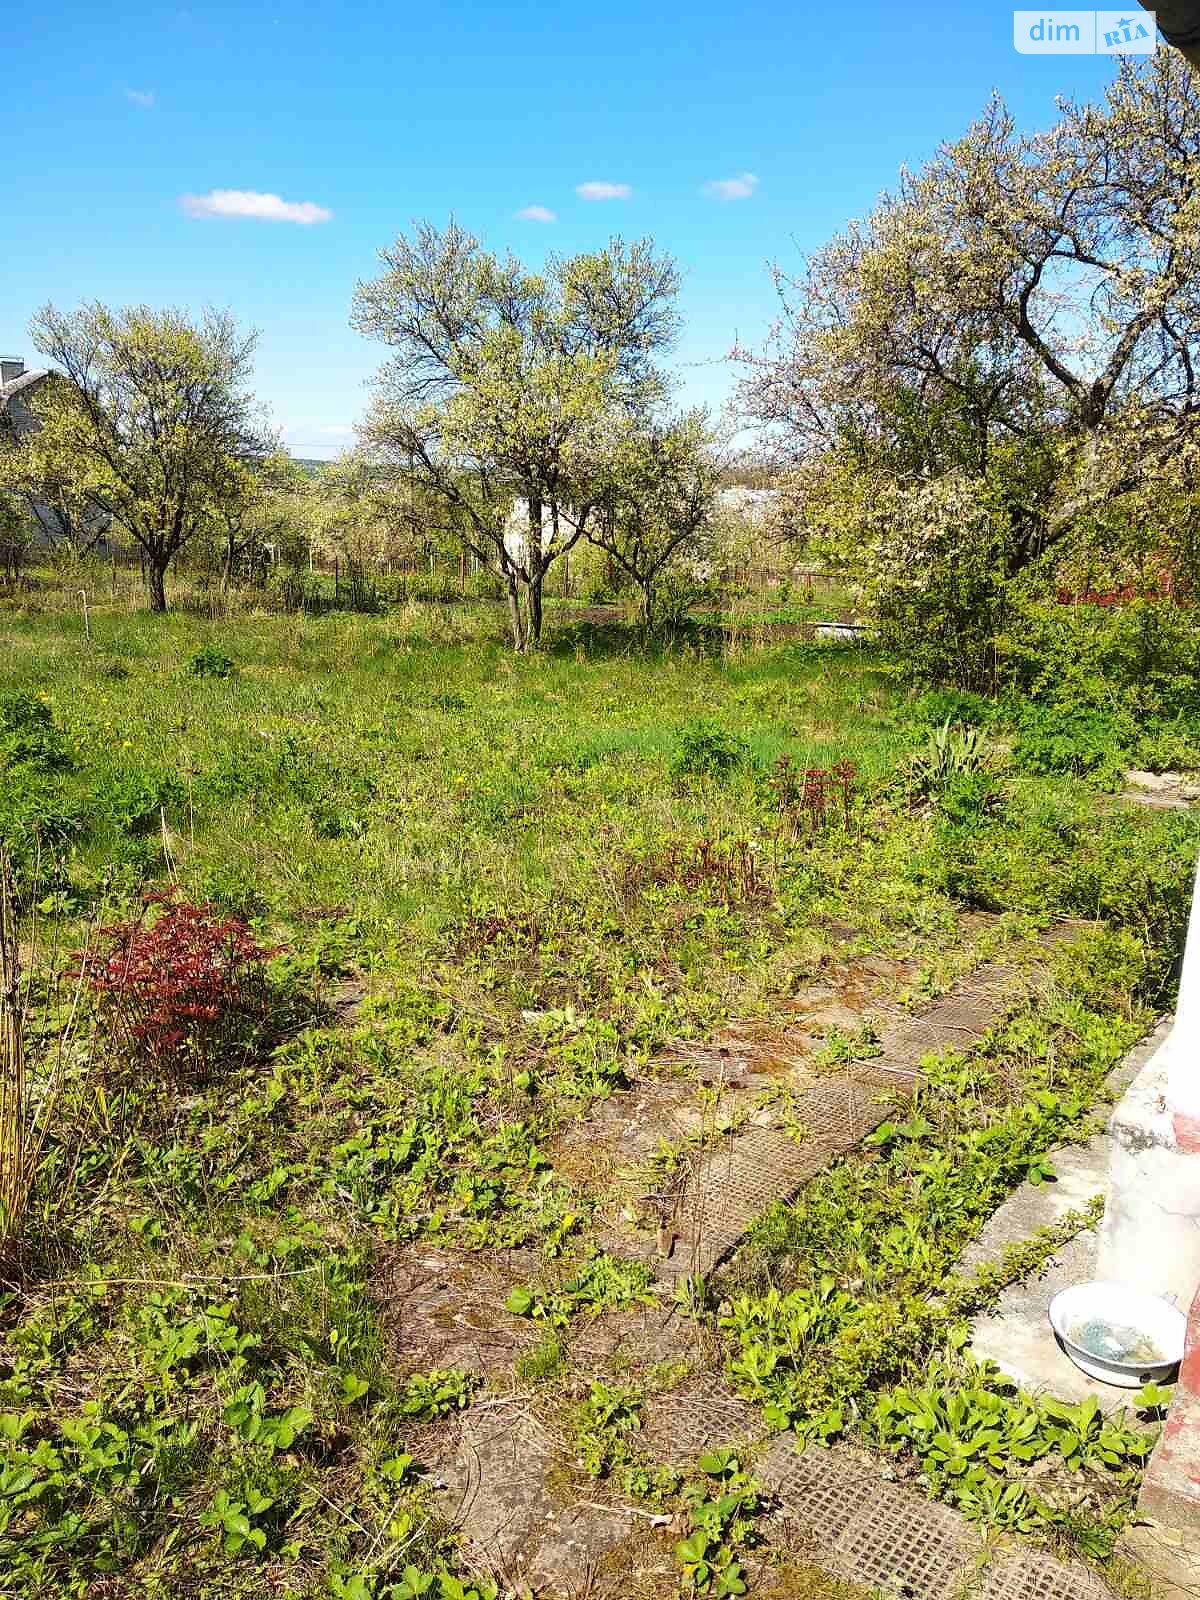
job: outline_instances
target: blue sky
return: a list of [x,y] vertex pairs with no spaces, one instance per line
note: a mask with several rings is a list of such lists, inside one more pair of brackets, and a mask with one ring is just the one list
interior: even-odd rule
[[[565,8],[426,0],[420,7],[359,0],[190,6],[60,1],[52,7],[19,7],[3,23],[8,135],[0,175],[0,347],[30,357],[27,321],[43,301],[225,306],[260,332],[256,387],[296,454],[330,455],[345,447],[383,353],[348,327],[354,282],[376,272],[376,251],[417,218],[456,218],[495,250],[511,249],[527,261],[649,233],[681,263],[686,330],[674,358],[687,400],[720,403],[734,383],[723,357],[734,340],[761,342],[774,311],[767,261],[797,262],[936,146],[964,129],[995,85],[1026,127],[1051,121],[1055,94],[1095,98],[1114,72],[1108,57],[1017,55],[1010,8],[867,3],[856,18],[845,8],[775,4],[666,6],[627,3]],[[271,201],[212,198],[221,191],[278,198],[312,222],[224,214]],[[588,183],[628,190],[615,198],[586,198]],[[554,222],[519,217],[530,206],[554,213]]]

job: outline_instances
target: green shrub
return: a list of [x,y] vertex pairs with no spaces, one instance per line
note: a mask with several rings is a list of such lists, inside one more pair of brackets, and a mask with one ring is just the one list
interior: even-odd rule
[[66,862],[72,845],[85,832],[86,816],[81,807],[64,796],[58,783],[35,766],[22,765],[5,774],[0,786],[0,843],[12,860],[19,900],[33,888],[49,893],[63,887]]
[[670,774],[673,779],[696,776],[723,778],[744,763],[748,749],[743,741],[710,724],[698,722],[682,730],[670,762]]
[[1087,931],[1079,938],[1059,946],[1054,953],[1053,964],[1055,976],[1085,1006],[1095,1011],[1113,1010],[1126,1013],[1145,994],[1148,981],[1154,970],[1143,941],[1127,929],[1095,929]]
[[998,714],[997,702],[983,695],[950,687],[927,691],[913,703],[910,714],[913,721],[922,728],[935,729],[949,723],[972,727],[984,726],[995,720]]
[[72,763],[63,733],[55,723],[52,710],[46,701],[30,692],[11,695],[0,702],[0,768],[25,765],[49,772],[69,768]]
[[235,664],[230,657],[211,645],[206,645],[198,649],[187,661],[187,670],[190,675],[201,678],[220,679],[227,679],[233,676],[236,670]]
[[95,792],[95,812],[125,834],[143,833],[157,826],[163,810],[181,803],[183,796],[183,785],[172,777],[155,776],[142,772],[112,774]]
[[1200,729],[1194,724],[1177,722],[1150,728],[1139,740],[1133,752],[1133,762],[1137,767],[1154,772],[1179,771],[1192,771],[1200,769]]
[[1137,600],[1115,606],[1070,605],[1011,596],[1004,634],[997,643],[1003,681],[1039,700],[1110,707],[1116,694],[1137,715],[1172,715],[1200,708],[1200,628],[1196,612],[1167,600]]
[[937,801],[939,816],[951,827],[974,828],[999,811],[1001,804],[1001,794],[994,775],[984,767],[971,771],[958,771],[946,780]]
[[1103,781],[1112,782],[1126,764],[1135,730],[1128,717],[1082,704],[1028,704],[1018,714],[1014,761],[1021,770],[1036,774],[1095,775]]

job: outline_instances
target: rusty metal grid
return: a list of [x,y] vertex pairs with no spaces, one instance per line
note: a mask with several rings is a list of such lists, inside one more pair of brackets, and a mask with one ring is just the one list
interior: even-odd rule
[[789,1435],[775,1441],[758,1465],[757,1474],[778,1497],[790,1513],[813,1533],[826,1546],[832,1545],[860,1513],[878,1482],[841,1460],[837,1452],[815,1448],[797,1454],[794,1438]]
[[791,1440],[783,1439],[774,1444],[758,1468],[761,1476],[775,1490],[787,1511],[812,1532],[817,1541],[816,1559],[830,1559],[855,1582],[927,1600],[958,1600],[966,1579],[983,1546],[981,1538],[961,1516],[910,1491],[869,1474],[838,1451],[808,1450],[798,1455]]
[[762,1438],[767,1430],[757,1409],[737,1398],[714,1376],[704,1375],[661,1397],[647,1408],[640,1442],[657,1458],[674,1462],[688,1461],[705,1451],[744,1441],[755,1441]]
[[989,1568],[975,1592],[977,1600],[1111,1600],[1111,1591],[1100,1579],[1079,1564],[1065,1565],[1047,1552],[1027,1551],[1000,1559]]
[[[883,1088],[903,1093],[921,1082],[920,1062],[925,1055],[965,1045],[982,1035],[1029,986],[1029,975],[1015,964],[996,962],[978,968],[920,1016],[899,1018],[882,1029],[878,1056],[853,1063],[844,1074],[814,1083],[793,1101],[794,1116],[808,1132],[800,1144],[778,1129],[749,1126],[702,1159],[682,1184],[670,1223],[676,1239],[669,1257],[660,1260],[644,1234],[635,1239],[618,1233],[604,1242],[619,1251],[650,1261],[661,1278],[669,1281],[687,1273],[708,1273],[738,1245],[755,1219],[772,1203],[789,1200],[830,1162],[856,1148],[888,1113],[878,1100]],[[1044,949],[1075,936],[1075,929],[1059,927],[1042,936],[1032,947]]]
[[844,1558],[858,1582],[892,1589],[928,1600],[950,1600],[961,1593],[963,1581],[977,1555],[981,1542],[961,1519],[947,1509],[887,1484],[876,1484],[866,1504],[859,1500],[856,1516],[834,1542],[836,1551]]

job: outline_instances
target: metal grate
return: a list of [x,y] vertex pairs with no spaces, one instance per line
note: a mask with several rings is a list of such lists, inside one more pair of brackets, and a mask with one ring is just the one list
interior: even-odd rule
[[829,1559],[856,1582],[918,1600],[958,1600],[966,1578],[982,1547],[982,1540],[959,1515],[905,1489],[868,1474],[837,1451],[809,1451],[796,1456],[792,1441],[777,1441],[758,1470],[775,1490],[789,1513],[813,1532],[818,1544],[817,1559]]
[[961,1592],[963,1581],[979,1549],[979,1541],[967,1533],[961,1521],[945,1508],[931,1504],[892,1487],[877,1485],[871,1499],[835,1542],[837,1551],[844,1556],[858,1581],[928,1600],[949,1600]]
[[791,1515],[814,1534],[822,1546],[831,1546],[860,1513],[864,1503],[868,1503],[879,1481],[844,1463],[834,1451],[812,1449],[797,1454],[794,1438],[789,1435],[774,1442],[758,1466],[757,1475],[776,1493]]
[[640,1442],[657,1458],[672,1462],[685,1462],[708,1450],[745,1440],[759,1440],[766,1430],[759,1411],[733,1395],[713,1376],[702,1376],[659,1398],[648,1407]]
[[[993,963],[981,967],[920,1016],[893,1020],[881,1031],[878,1056],[852,1064],[844,1075],[815,1083],[794,1100],[795,1117],[809,1131],[800,1145],[775,1128],[750,1125],[701,1160],[681,1185],[671,1224],[676,1245],[667,1259],[657,1259],[645,1233],[627,1236],[618,1230],[605,1241],[611,1247],[650,1261],[667,1281],[687,1273],[708,1273],[739,1243],[752,1223],[769,1204],[790,1199],[833,1159],[854,1149],[886,1115],[878,1100],[880,1089],[909,1090],[921,1082],[920,1061],[926,1054],[962,1045],[979,1036],[1004,1013],[1013,998],[1027,987],[1027,976],[1015,965]],[[1039,941],[1042,948],[1074,935],[1072,929],[1057,929]],[[643,1140],[651,1130],[643,1124],[640,1133]]]
[[977,1600],[1111,1600],[1112,1592],[1099,1578],[1078,1564],[1065,1565],[1046,1552],[1028,1551],[1000,1559],[989,1568],[976,1592]]

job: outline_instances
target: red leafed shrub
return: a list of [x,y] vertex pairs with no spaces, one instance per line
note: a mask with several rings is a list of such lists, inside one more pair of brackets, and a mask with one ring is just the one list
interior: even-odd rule
[[177,891],[159,891],[147,896],[147,909],[141,918],[101,928],[97,948],[77,957],[77,968],[109,1021],[116,1041],[128,1049],[134,1062],[164,1077],[201,1078],[217,1064],[237,1065],[264,1037],[269,1017],[269,992],[264,965],[274,952],[261,946],[241,919],[178,898]]

